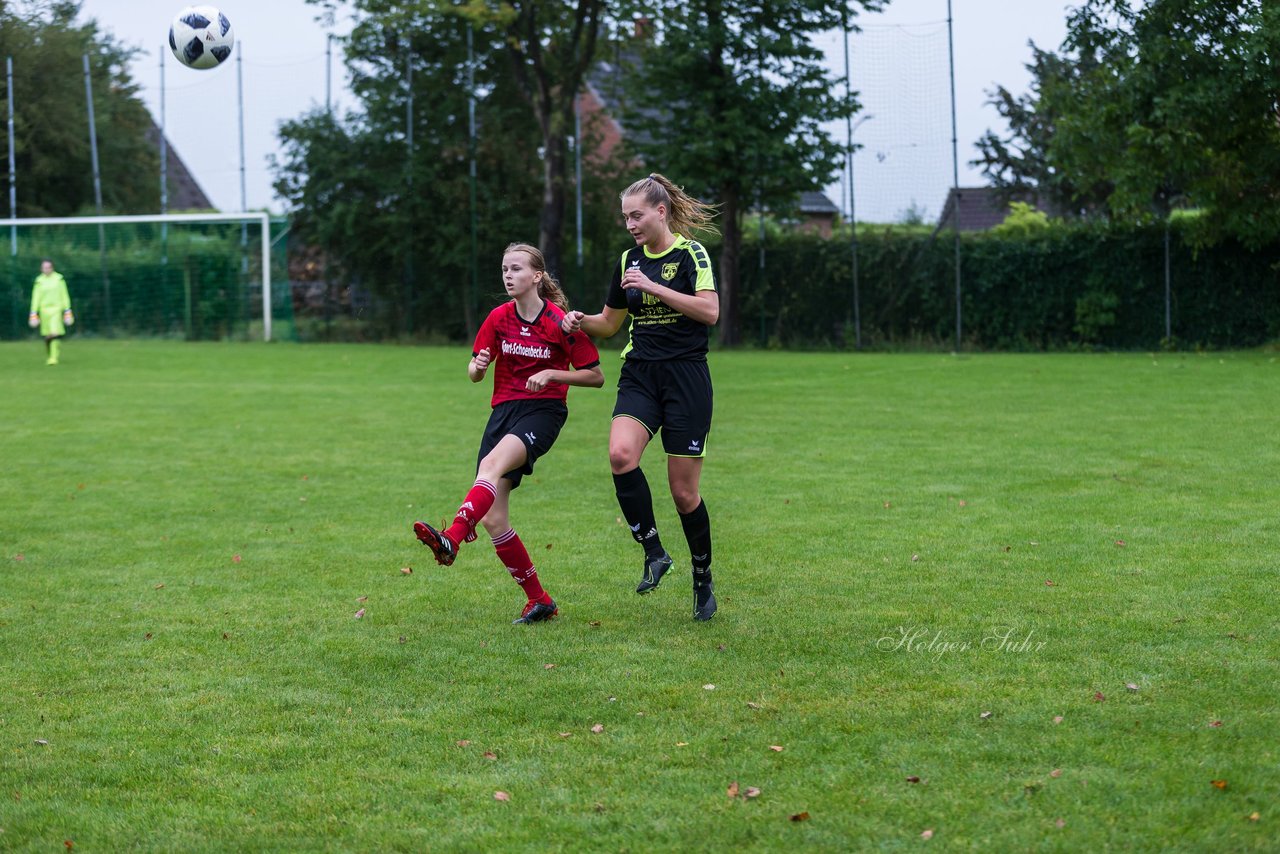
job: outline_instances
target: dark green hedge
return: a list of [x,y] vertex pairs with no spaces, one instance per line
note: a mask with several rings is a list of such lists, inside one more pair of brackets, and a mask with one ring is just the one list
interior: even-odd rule
[[[1004,238],[989,234],[964,235],[961,242],[963,336],[965,348],[1028,350],[1086,347],[1153,349],[1168,344],[1187,347],[1250,347],[1280,338],[1280,245],[1253,253],[1234,243],[1196,250],[1175,229],[1171,235],[1173,340],[1165,343],[1164,228],[1056,225],[1030,238]],[[829,240],[812,235],[769,236],[766,241],[766,262],[763,274],[758,265],[759,243],[749,239],[743,249],[742,311],[744,341],[791,348],[853,345],[851,249],[847,231]],[[933,236],[865,226],[859,229],[858,263],[863,346],[952,346],[955,327],[954,243],[950,231]]]

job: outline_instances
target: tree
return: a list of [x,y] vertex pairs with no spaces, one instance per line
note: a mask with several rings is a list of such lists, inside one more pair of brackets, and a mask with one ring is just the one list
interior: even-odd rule
[[[456,7],[438,2],[398,3],[391,0],[357,0],[355,26],[344,42],[345,58],[360,107],[341,118],[316,110],[281,127],[286,153],[275,165],[277,191],[290,203],[297,233],[324,249],[345,280],[358,283],[378,297],[375,333],[456,338],[475,332],[476,303],[499,291],[493,271],[504,246],[513,241],[539,242],[540,231],[558,253],[563,237],[568,160],[561,151],[554,180],[559,207],[551,229],[545,216],[549,169],[540,154],[546,136],[521,88],[511,56],[510,18],[484,6]],[[476,103],[477,259],[481,293],[471,294],[471,227],[468,47],[469,30]],[[587,231],[603,221],[600,189],[586,181]],[[569,100],[568,126],[557,112],[553,122],[562,149],[572,128],[572,105]],[[588,126],[583,132],[588,145],[594,136]]]
[[989,133],[981,144],[988,174],[1012,186],[1022,181],[1070,198],[1077,208],[1089,210],[1104,202],[1111,217],[1128,220],[1166,219],[1176,206],[1200,207],[1204,214],[1187,222],[1190,234],[1204,243],[1234,237],[1253,247],[1280,237],[1280,75],[1274,61],[1280,53],[1280,8],[1263,0],[1086,0],[1070,14],[1062,56],[1036,53],[1037,97],[1006,100],[996,91],[1011,125],[1011,139],[1025,143],[1024,151],[1016,152]]
[[[98,30],[96,21],[75,25],[80,3],[72,2],[0,2],[0,55],[13,57],[15,169],[19,216],[69,216],[93,211],[94,198],[82,56],[89,56],[105,210],[118,213],[154,212],[159,207],[158,150],[146,137],[153,123],[126,68],[134,52]],[[8,149],[7,125],[0,122],[0,151]]]
[[1073,217],[1105,216],[1107,199],[1112,189],[1111,181],[1104,179],[1094,186],[1079,186],[1050,159],[1050,147],[1060,115],[1060,105],[1088,69],[1073,58],[1040,49],[1032,42],[1033,61],[1025,66],[1032,76],[1031,92],[1017,96],[999,84],[988,92],[988,104],[994,107],[1008,125],[1008,133],[1002,137],[990,129],[975,143],[982,155],[969,164],[980,167],[992,186],[1002,191],[1003,202],[1008,203],[1031,191],[1054,211]]
[[822,53],[810,42],[810,35],[840,27],[860,10],[874,11],[882,6],[881,0],[800,0],[747,3],[734,0],[693,0],[687,3],[668,2],[640,10],[657,23],[652,40],[641,48],[623,87],[629,104],[624,118],[628,142],[650,169],[664,173],[693,192],[719,204],[723,238],[718,274],[721,304],[720,342],[729,346],[739,343],[740,318],[738,285],[743,213],[751,206],[785,210],[794,207],[801,191],[821,189],[838,170],[845,150],[821,125],[856,112],[857,102],[836,94],[838,81],[825,71]]

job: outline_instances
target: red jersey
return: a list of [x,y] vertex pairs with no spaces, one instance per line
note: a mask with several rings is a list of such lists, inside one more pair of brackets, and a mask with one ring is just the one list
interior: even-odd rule
[[566,400],[569,386],[559,383],[550,383],[541,392],[529,392],[526,387],[527,379],[542,370],[568,370],[570,365],[579,370],[595,367],[600,363],[598,351],[588,336],[582,332],[565,335],[560,326],[565,313],[558,306],[544,300],[541,311],[531,321],[520,318],[513,299],[497,307],[487,316],[478,333],[473,348],[473,355],[486,348],[490,351],[494,388],[491,406],[512,400]]

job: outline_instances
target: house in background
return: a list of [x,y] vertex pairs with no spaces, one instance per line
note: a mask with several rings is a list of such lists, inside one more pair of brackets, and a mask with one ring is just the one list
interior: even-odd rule
[[1009,214],[1011,202],[1024,202],[1052,217],[1059,214],[1050,205],[1042,204],[1034,191],[1016,191],[1008,194],[995,187],[962,187],[957,191],[954,187],[949,190],[947,198],[936,225],[935,232],[953,227],[958,191],[959,217],[959,228],[961,232],[987,231],[1002,223]]
[[[213,210],[214,206],[195,179],[170,142],[166,147],[166,163],[168,183],[168,205],[168,211]],[[147,142],[159,151],[161,131],[153,119],[146,133]]]
[[[593,128],[600,135],[599,144],[591,156],[607,161],[628,134],[618,117],[622,115],[622,77],[626,67],[639,61],[639,53],[619,45],[614,58],[598,60],[588,73],[584,82],[584,91],[578,98],[577,104],[584,126]],[[786,221],[802,231],[830,237],[839,209],[823,192],[800,192],[797,206],[799,218]],[[651,35],[651,24],[647,19],[639,18],[634,23],[634,39],[645,39]],[[634,131],[634,135],[643,135],[646,131],[642,128]],[[663,117],[655,113],[653,121],[657,122]]]

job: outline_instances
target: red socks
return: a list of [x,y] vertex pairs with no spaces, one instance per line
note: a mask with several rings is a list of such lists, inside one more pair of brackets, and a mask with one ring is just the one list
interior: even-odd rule
[[529,555],[513,528],[493,539],[496,553],[513,578],[522,588],[530,601],[548,604],[552,601],[542,587]]
[[456,546],[464,542],[473,542],[476,538],[475,530],[476,526],[490,510],[496,498],[496,487],[491,483],[482,479],[478,479],[467,494],[450,527],[443,532]]

